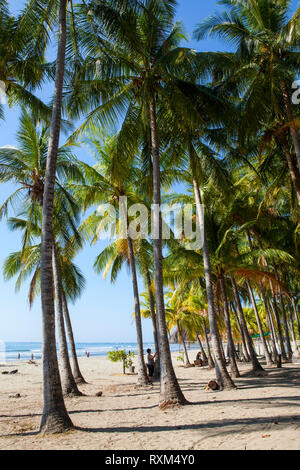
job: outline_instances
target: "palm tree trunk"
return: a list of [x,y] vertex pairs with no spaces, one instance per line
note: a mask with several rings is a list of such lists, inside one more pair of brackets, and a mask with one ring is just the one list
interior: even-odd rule
[[288,359],[285,349],[283,334],[281,324],[277,303],[274,292],[272,286],[271,287],[272,297],[272,301],[270,301],[271,308],[273,312],[276,322],[278,335],[280,346],[282,357],[283,359],[287,361]]
[[229,348],[229,352],[231,371],[232,376],[236,378],[241,377],[236,363],[235,348],[233,340],[231,327],[230,316],[227,297],[225,284],[224,275],[222,274],[220,278],[220,282],[223,301],[225,322],[227,335],[227,339]]
[[233,276],[231,278],[233,290],[237,306],[237,309],[239,318],[245,337],[247,343],[248,349],[250,355],[252,366],[252,370],[261,372],[264,371],[256,356],[252,339],[250,336],[247,326],[242,307],[237,287],[236,282]]
[[179,385],[176,377],[172,362],[165,318],[164,291],[163,279],[162,256],[162,235],[161,202],[160,165],[160,158],[156,117],[156,106],[154,93],[149,102],[151,137],[153,168],[153,190],[155,210],[154,211],[154,231],[155,231],[153,243],[154,251],[155,285],[159,348],[160,356],[160,369],[161,373],[160,388],[160,406],[167,406],[176,403],[183,404],[187,403]]
[[198,334],[196,334],[200,349],[200,354],[201,352],[202,359],[204,363],[208,363],[208,359],[207,357],[201,341],[199,332],[196,333]]
[[286,135],[283,135],[281,139],[284,151],[288,165],[292,182],[297,196],[298,202],[300,205],[300,179],[299,172],[294,162],[288,146]]
[[289,332],[287,317],[284,304],[283,297],[281,289],[280,290],[280,295],[279,293],[280,298],[282,314],[283,318],[283,322],[284,326],[285,336],[287,347],[287,351],[288,359],[291,360],[293,353],[292,351],[290,339]]
[[236,308],[234,302],[232,302],[231,305],[233,311],[235,315],[236,321],[237,321],[241,337],[242,345],[242,356],[245,362],[250,362],[250,358],[247,347],[244,331],[240,321],[238,313]]
[[83,395],[79,391],[72,373],[69,358],[67,341],[64,323],[63,306],[63,301],[62,286],[59,263],[54,240],[53,247],[53,268],[54,286],[56,302],[57,324],[60,355],[60,365],[62,384],[62,388],[64,396],[79,396]]
[[202,204],[200,190],[197,181],[193,178],[193,184],[198,218],[203,236],[203,256],[205,276],[207,300],[208,306],[208,314],[211,338],[216,367],[216,371],[218,375],[217,380],[221,389],[225,389],[227,390],[235,388],[235,386],[227,370],[225,362],[223,358],[218,336],[218,329],[215,310],[213,288],[211,268],[208,244],[206,234],[205,228],[204,213],[202,209]]
[[[287,347],[287,356],[290,361],[292,357],[292,350],[290,340],[289,332],[286,313],[283,298],[281,287],[279,287],[279,295],[281,308],[282,312],[283,324],[285,334],[285,338]],[[280,282],[280,277],[276,266],[274,264],[274,268],[275,276],[278,282]],[[274,294],[274,299],[276,303],[276,298]]]
[[267,320],[270,328],[271,336],[273,351],[274,358],[278,364],[278,350],[276,332],[274,323],[272,315],[266,294],[265,289],[262,283],[260,282],[259,284],[262,297],[265,307]]
[[262,324],[258,311],[256,303],[251,285],[249,280],[247,278],[246,282],[250,297],[255,315],[257,324],[258,326],[260,337],[263,347],[266,358],[267,365],[269,366],[273,363],[272,358],[267,345],[262,326]]
[[205,337],[206,347],[207,347],[208,365],[209,369],[211,369],[215,368],[215,364],[211,353],[208,336],[207,332],[206,323],[203,317],[202,322],[203,320],[203,325]]
[[148,376],[144,359],[143,340],[141,317],[139,295],[136,269],[135,256],[131,237],[129,231],[128,222],[127,211],[124,199],[120,198],[121,206],[123,213],[124,221],[126,225],[126,234],[128,245],[130,264],[132,282],[134,298],[135,314],[135,321],[137,336],[137,347],[138,351],[137,360],[137,369],[138,377],[137,384],[143,386],[149,384]]
[[66,299],[65,293],[63,291],[63,307],[64,317],[66,325],[67,331],[68,336],[71,349],[72,356],[73,370],[73,376],[75,380],[76,383],[87,383],[83,377],[79,366],[76,350],[76,347],[73,332],[70,316],[68,306]]
[[289,313],[290,330],[291,330],[292,339],[294,346],[294,352],[298,353],[299,351],[297,343],[295,330],[294,326],[294,322],[293,313],[288,297],[286,300],[286,304],[288,305]]
[[140,305],[138,288],[136,270],[135,260],[132,242],[131,238],[129,236],[128,242],[130,257],[130,265],[131,269],[133,290],[134,294],[135,316],[135,322],[136,326],[138,351],[137,362],[138,384],[143,386],[149,383],[146,367],[144,359],[143,342],[142,325],[141,320]]
[[298,333],[299,339],[300,337],[300,324],[298,315],[296,305],[295,298],[294,300],[293,295],[291,298],[294,314],[297,326]]
[[[276,338],[276,332],[274,326],[272,315],[270,311],[268,302],[266,296],[265,289],[261,281],[260,280],[259,284],[265,306],[267,318],[269,322],[272,338],[274,352],[274,356],[277,363],[278,364],[279,364]],[[279,339],[280,343],[281,353],[284,357],[285,354],[280,323],[279,323],[278,327],[279,331]],[[247,236],[249,244],[250,250],[253,251],[253,246],[250,234],[248,230],[247,231]],[[272,290],[272,285],[270,282],[270,284]]]
[[[185,367],[187,367],[191,366],[191,365],[188,354],[184,338],[184,334],[180,326],[179,322],[177,322],[177,325],[178,333],[181,338],[184,350],[185,359],[186,359]],[[179,338],[178,339],[179,341]]]
[[[226,358],[223,345],[223,340],[219,329],[218,328],[217,332],[219,344],[220,344],[221,352],[222,357],[225,364],[227,364]],[[219,299],[217,297],[216,306],[217,312],[218,314],[218,318],[221,318],[221,312],[219,303]]]
[[55,316],[53,282],[52,256],[53,238],[53,206],[56,171],[56,165],[61,123],[61,114],[62,94],[65,64],[66,30],[66,14],[67,0],[61,0],[59,10],[59,34],[56,71],[55,88],[50,135],[47,159],[43,205],[42,236],[41,261],[41,286],[43,338],[42,354],[43,360],[43,396],[44,404],[41,422],[40,431],[47,433],[58,433],[74,427],[65,407],[61,385],[56,351],[55,330]]
[[146,274],[147,286],[149,297],[150,311],[153,329],[153,333],[155,348],[155,350],[157,354],[157,358],[155,362],[154,377],[156,378],[160,378],[160,371],[159,350],[159,346],[157,328],[157,320],[156,316],[154,298],[153,293],[151,287],[151,279],[149,271],[147,270]]

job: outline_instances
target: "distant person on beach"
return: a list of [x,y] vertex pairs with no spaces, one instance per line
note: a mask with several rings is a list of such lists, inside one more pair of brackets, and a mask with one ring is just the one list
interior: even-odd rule
[[21,357],[20,353],[18,353],[18,359],[22,358]]
[[34,360],[34,354],[31,354],[31,360]]
[[87,358],[91,357],[90,356],[90,352],[87,352]]
[[150,383],[152,383],[153,379],[154,368],[155,364],[154,360],[157,354],[157,352],[156,351],[154,355],[151,354],[151,350],[149,347],[147,350],[147,366],[148,370],[149,378]]
[[198,365],[202,366],[203,364],[202,357],[201,359],[201,354],[199,351],[196,356],[196,360],[195,364]]

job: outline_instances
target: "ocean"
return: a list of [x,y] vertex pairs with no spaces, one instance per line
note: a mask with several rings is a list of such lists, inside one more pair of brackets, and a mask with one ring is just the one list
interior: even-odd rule
[[[42,355],[41,353],[42,343],[40,342],[0,342],[0,363],[18,360],[18,356],[20,353],[20,360],[28,360],[32,358],[32,354],[34,359],[41,359]],[[84,343],[76,343],[76,349],[78,357],[85,357],[87,352],[89,352],[91,357],[102,356],[106,356],[108,351],[111,351],[117,348],[120,350],[124,349],[127,351],[132,351],[137,352],[137,343],[128,342],[124,341],[125,342],[109,343],[92,343],[88,342]],[[170,344],[171,351],[182,351],[184,346],[177,344]],[[154,343],[144,343],[144,352],[148,347],[154,351]],[[195,343],[191,343],[189,347],[191,349],[198,349],[199,345]]]

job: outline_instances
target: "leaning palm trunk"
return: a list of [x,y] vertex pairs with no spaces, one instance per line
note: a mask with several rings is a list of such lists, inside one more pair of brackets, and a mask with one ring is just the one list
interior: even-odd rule
[[227,339],[229,348],[230,366],[232,376],[236,378],[241,377],[236,363],[235,348],[233,340],[232,333],[228,303],[226,291],[225,282],[223,273],[220,278],[220,282],[223,301],[224,309],[224,316],[227,335]]
[[299,317],[297,311],[295,299],[292,296],[291,298],[292,304],[295,318],[297,326],[298,333],[299,339],[300,337],[300,326]]
[[181,338],[184,350],[185,360],[185,365],[186,367],[190,367],[191,365],[188,354],[185,341],[184,338],[184,333],[181,328],[179,322],[177,322],[178,336],[178,341],[180,340],[179,337]]
[[274,294],[273,289],[272,291],[272,302],[270,299],[270,305],[275,318],[280,346],[282,357],[283,359],[287,361],[288,359],[285,348],[284,341],[283,333],[281,323],[278,309],[276,300]]
[[212,346],[215,359],[217,378],[217,380],[221,389],[229,389],[236,388],[227,370],[225,362],[222,356],[221,347],[218,336],[218,329],[214,301],[213,287],[209,251],[204,222],[204,214],[202,208],[202,204],[200,190],[197,181],[193,179],[195,198],[198,217],[203,236],[203,256],[205,276],[208,310],[208,314]]
[[294,325],[293,312],[288,298],[286,302],[287,303],[289,311],[289,317],[290,329],[292,337],[294,348],[294,353],[298,354],[299,352],[297,343],[295,330]]
[[246,281],[246,282],[250,297],[255,315],[257,324],[259,331],[260,337],[265,355],[267,364],[269,366],[273,363],[271,355],[269,351],[262,327],[262,323],[259,315],[256,303],[251,285],[249,280]]
[[150,311],[153,329],[153,333],[155,348],[155,350],[157,354],[157,358],[155,362],[154,377],[159,379],[160,375],[160,371],[159,350],[159,346],[157,328],[157,320],[156,316],[154,300],[153,293],[151,287],[151,279],[149,271],[147,271],[146,275],[147,285],[149,297]]
[[[265,288],[260,280],[259,284],[262,294],[267,314],[267,317],[271,327],[275,352],[274,353],[278,364],[279,363],[277,355],[276,338],[276,332],[274,327],[272,315],[269,309],[268,303],[265,292]],[[282,357],[287,360],[287,357],[285,351],[283,338],[281,326],[278,312],[276,302],[274,306],[270,301],[270,305],[275,317],[277,325],[278,335],[280,345],[280,349]],[[253,251],[253,247],[251,237],[249,232],[247,229],[247,236],[249,244],[250,250]],[[272,283],[270,280],[270,286],[273,298],[274,300],[274,293]],[[260,245],[261,247],[261,243],[259,241]]]
[[271,338],[273,350],[274,359],[278,362],[278,353],[279,355],[278,349],[279,351],[277,340],[275,327],[272,314],[263,284],[260,282],[259,284],[262,296],[263,301],[265,306],[267,320],[268,324],[271,334]]
[[137,347],[138,351],[137,362],[138,384],[141,385],[145,385],[149,384],[149,381],[145,364],[143,352],[143,344],[142,325],[141,320],[140,305],[138,288],[136,270],[135,260],[133,248],[132,241],[130,237],[128,237],[128,243],[130,258],[130,263],[132,279],[133,290],[134,294],[135,314],[135,320],[137,336]]
[[61,113],[62,93],[65,64],[66,30],[66,12],[67,0],[61,0],[59,12],[59,35],[56,71],[55,90],[48,152],[45,179],[45,185],[43,201],[41,264],[41,285],[43,344],[42,348],[43,366],[43,395],[44,405],[40,430],[46,433],[56,433],[65,431],[73,426],[64,404],[56,352],[55,329],[55,316],[53,282],[52,256],[53,238],[53,210],[54,190],[56,174],[56,165],[61,123]]
[[261,372],[264,370],[257,358],[255,352],[252,339],[250,336],[247,326],[242,307],[237,287],[234,277],[231,278],[235,299],[236,301],[238,314],[241,326],[247,343],[248,350],[250,355],[252,366],[252,370],[255,371]]
[[239,316],[237,312],[237,310],[233,302],[232,301],[231,306],[233,311],[238,325],[241,337],[242,345],[242,358],[243,358],[245,362],[250,362],[250,357],[249,355],[245,337],[244,331],[240,321]]
[[197,339],[199,344],[201,356],[202,356],[202,359],[204,363],[208,363],[208,359],[202,344],[202,342],[200,338],[200,334],[198,333],[197,333]]
[[204,318],[202,319],[203,323],[205,338],[206,346],[207,348],[208,364],[209,369],[211,369],[215,368],[215,364],[211,353],[208,336],[207,332],[206,325]]
[[56,247],[55,248],[55,240],[53,246],[53,266],[54,284],[56,303],[58,337],[60,354],[60,367],[62,383],[62,389],[65,396],[79,396],[83,395],[79,391],[72,373],[69,358],[67,341],[64,323],[63,304],[62,284],[61,279],[60,270]]
[[289,330],[286,312],[281,289],[280,290],[280,297],[281,307],[283,319],[283,324],[285,333],[285,337],[287,346],[287,351],[288,359],[291,360],[293,354],[291,346],[290,338],[289,334]]
[[154,215],[154,226],[155,234],[153,242],[154,251],[155,285],[156,303],[159,349],[160,357],[160,370],[161,374],[160,385],[160,406],[167,406],[173,403],[185,404],[186,400],[177,381],[172,362],[166,324],[165,315],[162,257],[162,224],[160,208],[161,202],[160,175],[160,159],[158,138],[156,116],[156,106],[154,93],[149,102],[151,137],[153,168],[153,191],[155,208]]
[[137,359],[137,370],[138,376],[137,383],[142,386],[150,383],[148,377],[144,359],[142,327],[141,318],[139,295],[136,268],[135,257],[132,240],[129,231],[127,214],[125,202],[121,197],[121,206],[123,214],[123,218],[125,225],[125,229],[128,246],[132,282],[134,298],[135,312],[135,321],[137,336],[137,348],[138,352]]
[[67,302],[66,297],[64,291],[63,293],[63,305],[64,317],[66,325],[67,331],[68,336],[71,349],[72,356],[73,370],[73,376],[75,380],[76,383],[86,383],[86,382],[81,373],[78,361],[75,342],[73,332],[70,316]]
[[[283,297],[281,287],[279,287],[279,297],[281,306],[283,322],[283,326],[285,334],[286,345],[287,349],[287,356],[290,361],[292,357],[292,350],[290,340],[289,332],[285,307],[283,300]],[[278,271],[276,267],[277,266],[274,266],[274,270],[277,281],[280,282],[280,279]],[[277,305],[276,298],[273,291],[272,290],[274,301],[275,303],[276,301],[276,307]]]

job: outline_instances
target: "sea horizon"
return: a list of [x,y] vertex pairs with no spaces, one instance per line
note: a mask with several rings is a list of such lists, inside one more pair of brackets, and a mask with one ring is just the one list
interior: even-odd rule
[[[19,359],[22,360],[29,360],[33,358],[38,360],[42,358],[42,342],[25,342],[17,341],[13,342],[11,341],[3,342],[0,342],[0,363],[7,362],[11,362]],[[137,342],[123,341],[121,342],[76,342],[76,351],[78,357],[85,357],[88,352],[90,357],[106,356],[108,352],[116,349],[137,352]],[[183,346],[179,343],[170,343],[170,348],[172,352],[182,350]],[[155,347],[153,342],[144,342],[144,353],[148,347],[154,351]],[[190,343],[189,349],[198,349],[200,346],[196,343]],[[59,356],[59,348],[57,343],[57,350]],[[70,346],[69,347],[69,352],[71,356]],[[20,359],[18,356],[20,353]]]

